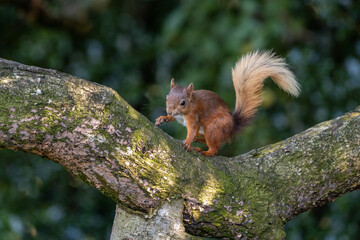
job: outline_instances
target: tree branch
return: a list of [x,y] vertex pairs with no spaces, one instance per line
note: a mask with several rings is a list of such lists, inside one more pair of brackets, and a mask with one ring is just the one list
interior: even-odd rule
[[110,197],[128,212],[151,216],[166,200],[184,199],[183,220],[186,231],[191,234],[212,237],[279,239],[284,237],[283,225],[297,214],[334,199],[347,192],[359,188],[360,164],[360,111],[356,110],[340,117],[320,124],[281,142],[261,148],[233,158],[217,157],[206,158],[197,154],[184,151],[179,141],[173,139],[136,111],[129,105],[112,89],[52,70],[31,67],[2,59],[0,63],[0,148],[14,149],[33,153],[52,160],[62,165],[71,173]]

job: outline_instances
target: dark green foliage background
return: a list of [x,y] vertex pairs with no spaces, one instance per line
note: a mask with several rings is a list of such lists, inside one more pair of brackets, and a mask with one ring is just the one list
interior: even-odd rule
[[[332,0],[268,1],[264,0],[248,1],[223,0],[213,1],[128,0],[120,1],[102,0],[68,1],[64,0],[34,1],[0,1],[0,57],[31,65],[60,70],[113,88],[134,107],[153,121],[165,111],[165,97],[169,89],[170,78],[175,76],[176,82],[184,85],[193,82],[196,89],[207,89],[217,92],[233,109],[235,96],[231,80],[231,68],[241,55],[256,49],[272,49],[287,60],[302,86],[302,95],[296,100],[285,94],[270,81],[266,82],[263,105],[254,123],[249,127],[231,144],[223,145],[220,155],[231,156],[243,153],[251,149],[282,140],[318,123],[338,116],[360,105],[360,2],[353,0]],[[71,176],[60,166],[52,162],[27,154],[5,150],[0,150],[0,239],[109,239],[115,203]],[[287,239],[356,239],[360,234],[360,193],[356,191],[340,198],[334,203],[303,213],[286,225]],[[170,123],[161,128],[176,138],[183,139],[187,132],[178,123]]]

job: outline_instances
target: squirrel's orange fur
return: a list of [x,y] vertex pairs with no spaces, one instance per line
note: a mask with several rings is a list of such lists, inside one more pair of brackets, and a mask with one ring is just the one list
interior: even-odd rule
[[166,108],[168,115],[157,118],[156,125],[160,125],[162,123],[176,120],[187,127],[187,136],[183,145],[187,150],[191,150],[191,145],[194,140],[205,143],[210,148],[206,151],[201,151],[200,147],[194,149],[206,156],[212,156],[216,154],[224,141],[230,141],[233,136],[253,119],[259,105],[261,104],[263,83],[267,77],[271,77],[278,86],[289,93],[294,96],[298,96],[300,92],[300,88],[292,72],[288,68],[283,58],[275,57],[273,53],[268,51],[262,52],[255,51],[244,56],[238,61],[232,71],[233,82],[236,95],[236,104],[233,114],[223,99],[219,97],[216,93],[206,90],[198,90],[194,91],[192,82],[188,87],[182,87],[174,84],[174,79],[171,80],[171,89],[166,98]]

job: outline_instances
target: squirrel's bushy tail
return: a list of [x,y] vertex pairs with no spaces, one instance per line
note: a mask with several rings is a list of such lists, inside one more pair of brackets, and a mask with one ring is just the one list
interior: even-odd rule
[[298,96],[300,92],[300,87],[296,80],[294,75],[288,68],[283,58],[277,57],[270,51],[259,52],[258,50],[247,54],[240,59],[232,70],[232,74],[233,82],[236,94],[236,105],[233,114],[235,120],[236,132],[244,126],[248,124],[252,119],[257,111],[257,107],[262,103],[262,94],[263,82],[267,77],[271,77],[272,79],[280,88],[294,96]]

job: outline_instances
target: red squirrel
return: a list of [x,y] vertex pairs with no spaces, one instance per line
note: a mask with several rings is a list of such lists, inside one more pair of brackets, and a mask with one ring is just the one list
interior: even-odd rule
[[187,87],[183,87],[175,84],[174,79],[171,78],[170,91],[166,98],[166,106],[167,116],[161,116],[156,119],[156,125],[176,120],[187,128],[187,136],[182,145],[189,151],[192,149],[191,144],[195,141],[205,143],[208,147],[208,151],[203,151],[199,148],[192,148],[206,156],[214,156],[218,151],[222,143],[226,141],[229,142],[244,126],[248,125],[254,117],[258,107],[262,101],[262,93],[263,83],[266,78],[270,77],[280,88],[294,96],[298,96],[300,92],[300,87],[293,74],[288,68],[283,58],[277,57],[270,51],[259,52],[255,51],[247,54],[239,59],[232,71],[232,78],[236,96],[236,105],[233,114],[223,99],[213,92],[206,90],[194,90],[193,82]]

